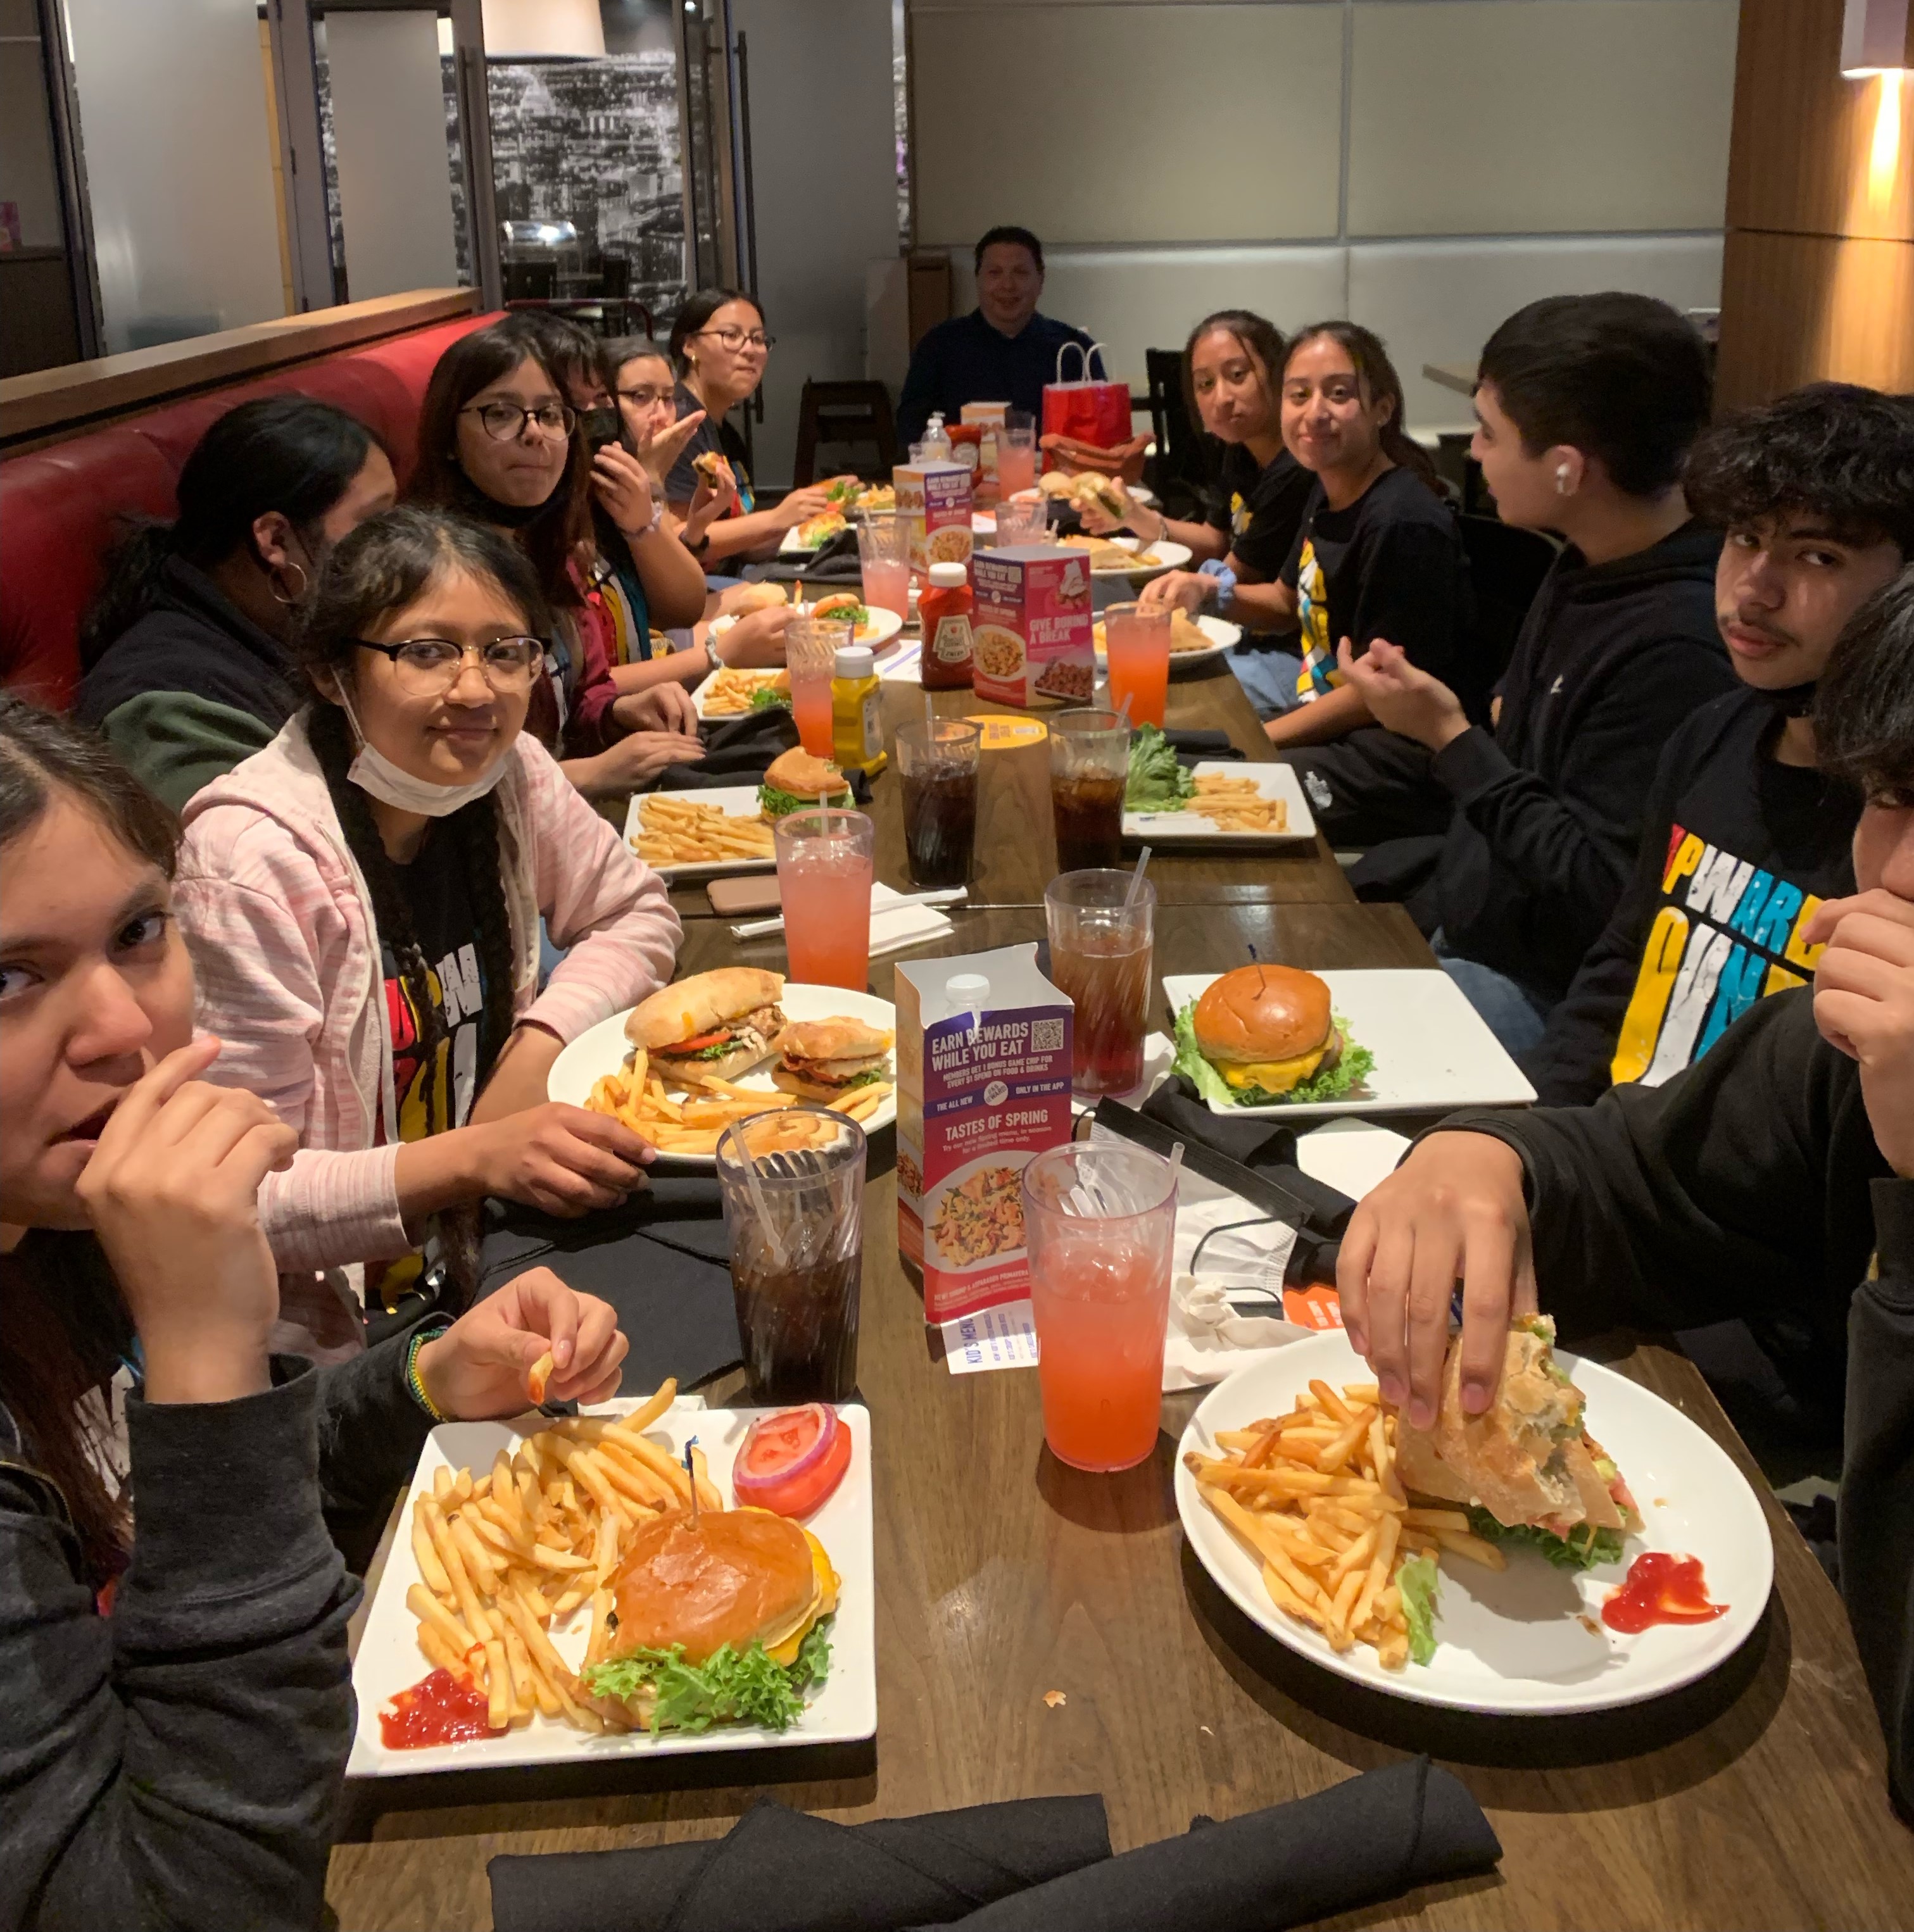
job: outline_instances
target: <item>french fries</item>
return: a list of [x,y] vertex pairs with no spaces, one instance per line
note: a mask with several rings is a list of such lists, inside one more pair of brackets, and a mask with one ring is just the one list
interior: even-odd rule
[[730,814],[720,808],[680,794],[650,794],[640,800],[639,828],[631,841],[639,856],[652,865],[715,863],[744,860],[771,861],[775,860],[774,830],[760,813],[747,817]]
[[1288,830],[1287,803],[1282,799],[1266,797],[1258,790],[1254,778],[1233,777],[1218,773],[1199,773],[1196,777],[1196,794],[1184,806],[1187,812],[1211,819],[1222,830],[1251,833],[1280,833]]
[[756,692],[762,689],[788,695],[790,690],[789,674],[787,670],[745,669],[726,665],[716,673],[703,694],[704,711],[706,716],[735,716],[750,712]]
[[[542,1406],[544,1401],[548,1381],[555,1366],[553,1354],[548,1350],[538,1358],[527,1372],[527,1392],[533,1407]],[[494,1486],[497,1484],[495,1474]]]
[[[556,1419],[478,1477],[470,1469],[436,1472],[434,1492],[414,1502],[412,1542],[422,1580],[408,1588],[406,1604],[418,1622],[419,1648],[430,1665],[469,1678],[488,1697],[488,1724],[497,1731],[526,1724],[536,1710],[586,1732],[622,1727],[622,1720],[599,1713],[550,1638],[582,1605],[591,1606],[591,1630],[584,1663],[602,1660],[610,1640],[614,1596],[610,1583],[630,1532],[643,1523],[689,1505],[691,1479],[670,1454],[642,1434],[676,1399],[676,1381],[668,1381],[629,1415]],[[699,1471],[700,1508],[721,1510],[724,1500]]]
[[[678,1099],[668,1094],[662,1079],[650,1073],[646,1055],[640,1050],[628,1070],[600,1077],[584,1103],[587,1109],[613,1116],[664,1154],[712,1154],[725,1128],[734,1120],[779,1113],[794,1106],[796,1096],[785,1091],[754,1090],[719,1076],[674,1068],[673,1081],[690,1090]],[[794,1114],[778,1139],[754,1150],[763,1153],[826,1145],[829,1127],[812,1114]],[[849,1090],[829,1105],[861,1124],[868,1120],[894,1090],[894,1082],[880,1082]]]
[[1469,1533],[1466,1514],[1459,1510],[1411,1506],[1395,1470],[1396,1414],[1382,1408],[1376,1384],[1346,1384],[1340,1389],[1317,1378],[1287,1414],[1216,1434],[1220,1456],[1188,1452],[1184,1459],[1206,1502],[1257,1562],[1272,1601],[1291,1617],[1316,1628],[1338,1652],[1369,1643],[1385,1667],[1400,1670],[1408,1661],[1408,1630],[1396,1578],[1402,1563],[1418,1556],[1454,1554],[1498,1570],[1506,1564],[1500,1550]]

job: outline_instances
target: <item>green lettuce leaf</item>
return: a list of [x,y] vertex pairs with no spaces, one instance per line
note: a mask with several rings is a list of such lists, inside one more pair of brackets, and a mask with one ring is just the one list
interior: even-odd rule
[[723,1645],[700,1666],[686,1663],[682,1644],[666,1649],[642,1648],[585,1670],[580,1677],[592,1694],[627,1699],[649,1690],[655,1699],[650,1726],[652,1736],[670,1728],[698,1734],[721,1722],[754,1724],[776,1731],[785,1730],[802,1715],[805,1706],[800,1691],[824,1677],[829,1665],[830,1646],[820,1623],[807,1634],[793,1666],[782,1666],[755,1641],[742,1653]]
[[1193,776],[1179,763],[1174,751],[1158,727],[1146,723],[1136,728],[1130,742],[1125,807],[1135,811],[1179,811],[1197,790]]
[[1346,1024],[1338,1018],[1336,1022],[1344,1034],[1344,1048],[1336,1065],[1302,1082],[1286,1094],[1274,1094],[1257,1086],[1238,1090],[1230,1086],[1202,1053],[1195,1037],[1192,1002],[1186,1004],[1177,1016],[1175,1025],[1176,1052],[1172,1070],[1192,1079],[1202,1098],[1227,1106],[1247,1106],[1325,1102],[1340,1098],[1364,1081],[1375,1064],[1372,1052],[1350,1041]]
[[1571,1531],[1568,1538],[1535,1525],[1504,1526],[1486,1509],[1472,1505],[1467,1509],[1472,1531],[1486,1540],[1507,1547],[1529,1547],[1537,1550],[1558,1569],[1582,1571],[1605,1562],[1620,1562],[1623,1553],[1622,1532],[1612,1529],[1594,1529],[1585,1524]]
[[871,1069],[855,1076],[842,1083],[842,1090],[848,1091],[862,1087],[879,1083],[885,1079],[886,1076],[882,1067]]
[[754,712],[778,707],[789,708],[791,700],[788,692],[776,690],[769,686],[759,686],[752,691],[749,706]]
[[760,808],[766,817],[775,819],[796,812],[828,807],[854,808],[856,801],[848,785],[841,795],[812,798],[793,794],[767,783],[760,784],[758,796]]
[[1419,1666],[1431,1662],[1438,1645],[1433,1624],[1438,1605],[1440,1579],[1437,1564],[1434,1558],[1424,1555],[1402,1564],[1395,1576],[1408,1634],[1411,1658]]

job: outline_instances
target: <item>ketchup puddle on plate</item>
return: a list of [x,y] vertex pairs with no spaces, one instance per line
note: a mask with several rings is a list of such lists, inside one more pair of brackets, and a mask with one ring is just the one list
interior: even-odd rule
[[418,1748],[496,1735],[488,1722],[488,1702],[487,1694],[469,1678],[456,1678],[441,1667],[413,1686],[396,1694],[392,1700],[392,1710],[380,1712],[382,1739],[387,1749]]
[[1690,1624],[1712,1621],[1724,1615],[1729,1606],[1715,1604],[1708,1598],[1702,1565],[1699,1558],[1652,1551],[1639,1555],[1630,1565],[1622,1586],[1610,1594],[1600,1612],[1604,1623],[1620,1633],[1637,1634],[1657,1624]]

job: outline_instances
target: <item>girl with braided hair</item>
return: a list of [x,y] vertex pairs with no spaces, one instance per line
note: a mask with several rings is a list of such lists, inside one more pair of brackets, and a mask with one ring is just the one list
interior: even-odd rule
[[[426,1270],[427,1293],[470,1291],[476,1204],[494,1194],[563,1215],[614,1204],[640,1184],[650,1149],[614,1119],[544,1100],[546,1076],[563,1044],[669,980],[680,928],[661,882],[572,788],[525,724],[549,619],[535,573],[517,544],[454,512],[404,506],[372,519],[336,548],[320,578],[296,645],[315,696],[273,742],[191,801],[180,866],[179,916],[200,975],[201,1023],[228,1042],[214,1076],[260,1094],[300,1133],[299,1154],[262,1189],[261,1216],[283,1268],[369,1264],[360,1293],[374,1334],[405,1308],[437,1238],[446,1273]],[[337,1286],[328,1286],[304,1324],[319,1343],[350,1347],[360,1335]],[[537,987],[540,919],[567,955],[542,993]]]

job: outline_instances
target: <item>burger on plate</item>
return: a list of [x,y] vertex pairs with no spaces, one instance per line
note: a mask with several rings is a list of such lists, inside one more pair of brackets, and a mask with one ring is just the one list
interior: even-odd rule
[[730,485],[733,476],[727,459],[718,452],[707,449],[697,454],[692,459],[692,466],[694,474],[710,485],[713,490],[722,490]]
[[783,975],[763,969],[734,966],[697,974],[664,987],[638,1004],[627,1017],[624,1031],[632,1046],[644,1050],[660,1075],[669,1075],[674,1068],[727,1078],[756,1066],[777,1048],[786,1028],[785,1018],[778,1003],[784,990]]
[[823,619],[841,623],[848,622],[854,626],[854,636],[870,627],[870,612],[857,594],[846,591],[834,593],[817,600],[808,613],[813,620]]
[[776,819],[798,811],[825,807],[854,807],[856,800],[843,772],[830,761],[812,755],[798,746],[783,752],[767,769],[758,794],[760,809],[766,818]]
[[1618,1468],[1582,1426],[1586,1398],[1552,1354],[1556,1327],[1551,1317],[1538,1315],[1518,1318],[1509,1329],[1501,1380],[1494,1402],[1480,1415],[1466,1413],[1460,1399],[1461,1340],[1458,1334],[1448,1348],[1438,1412],[1431,1430],[1418,1430],[1399,1418],[1396,1440],[1397,1472],[1406,1487],[1435,1500],[1467,1505],[1472,1529],[1490,1541],[1534,1546],[1559,1568],[1580,1568],[1621,1557],[1622,1537],[1641,1529],[1642,1520]]
[[580,1675],[601,1709],[610,1705],[655,1733],[668,1728],[702,1732],[716,1723],[754,1724],[783,1731],[803,1713],[803,1690],[826,1674],[830,1650],[822,1624],[835,1611],[841,1582],[820,1541],[790,1520],[754,1508],[670,1514],[641,1525],[629,1539],[615,1582],[615,1624],[604,1658]]
[[1341,1097],[1363,1081],[1374,1063],[1369,1051],[1348,1041],[1332,1012],[1329,988],[1318,975],[1281,965],[1255,964],[1222,974],[1178,1015],[1175,1071],[1191,1078],[1204,1099],[1234,1107],[1322,1102]]
[[776,1087],[802,1097],[828,1103],[854,1090],[882,1082],[889,1074],[887,1057],[895,1036],[852,1017],[838,1016],[789,1024],[781,1038],[779,1062],[771,1076]]

